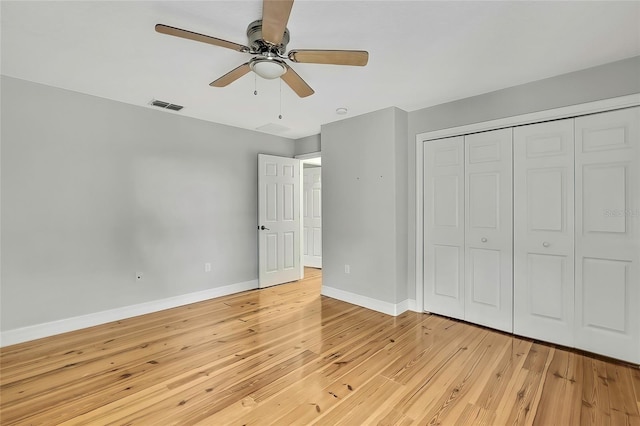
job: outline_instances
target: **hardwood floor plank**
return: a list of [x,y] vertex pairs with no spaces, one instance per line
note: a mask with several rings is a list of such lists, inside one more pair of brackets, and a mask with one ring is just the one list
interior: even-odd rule
[[632,383],[634,390],[636,400],[636,404],[638,408],[639,413],[640,411],[640,368],[635,368],[637,369],[631,368],[630,372],[632,379]]
[[543,393],[535,419],[536,424],[545,425],[555,422],[559,424],[579,424],[582,402],[582,374],[577,374],[582,368],[581,356],[564,350],[554,350],[551,362],[545,376]]
[[[334,425],[356,425],[369,424],[365,421],[369,418],[371,411],[363,408],[366,406],[373,407],[377,407],[384,403],[392,394],[401,389],[403,385],[388,379],[382,376],[377,375],[363,385],[357,393],[352,393],[349,398],[345,398],[337,404],[335,404],[333,409],[326,410],[311,424]],[[335,399],[339,399],[342,397],[331,395]]]
[[461,340],[456,339],[452,340],[452,345],[443,346],[443,350],[439,349],[430,360],[415,370],[414,375],[404,383],[406,385],[407,391],[401,400],[396,404],[396,408],[400,410],[409,417],[416,419],[422,418],[426,412],[435,408],[442,397],[448,394],[443,394],[443,389],[449,389],[463,365],[469,361],[469,355],[477,349],[488,336],[487,332],[477,332],[477,330],[461,327],[461,332],[471,331],[470,335]]
[[[260,424],[268,416],[278,417],[283,415],[293,407],[305,404],[313,404],[307,401],[308,397],[314,391],[321,392],[323,387],[327,386],[338,377],[336,373],[343,374],[358,365],[359,361],[364,361],[363,354],[370,353],[368,349],[362,350],[363,346],[368,346],[381,348],[390,340],[391,336],[398,338],[402,335],[397,332],[403,332],[419,322],[421,316],[411,313],[407,313],[396,318],[386,317],[380,326],[365,333],[370,320],[364,320],[337,337],[335,346],[329,340],[325,352],[321,353],[318,359],[306,365],[294,374],[287,375],[263,387],[250,395],[255,404],[243,414],[241,424]],[[216,414],[216,419],[224,419],[224,424],[231,424],[237,416],[225,412]],[[285,391],[295,397],[289,397],[281,395]],[[287,403],[282,403],[284,397]]]
[[505,393],[510,381],[517,371],[521,369],[526,359],[526,355],[532,346],[532,342],[517,338],[511,339],[511,341],[506,351],[493,370],[491,377],[481,391],[479,395],[473,395],[469,398],[475,405],[486,410],[495,412],[502,398]]
[[321,270],[308,269],[303,281],[227,296],[0,349],[0,418],[3,425],[199,424],[203,425],[362,424],[398,425],[421,424],[485,424],[640,425],[640,369],[539,343],[440,316],[407,312],[395,318],[320,295]]
[[522,369],[515,371],[508,384],[496,410],[496,424],[529,425],[533,424],[543,390],[544,378],[551,362],[555,349],[533,344],[526,358]]
[[[602,380],[598,377],[598,360],[586,358],[583,360],[582,383],[582,401],[580,417],[582,425],[601,425],[606,426],[610,425],[610,420],[608,398],[608,389],[600,384]],[[606,409],[602,406],[606,405]]]
[[491,333],[483,343],[475,352],[469,354],[469,361],[462,366],[457,376],[446,390],[434,408],[423,417],[421,423],[441,424],[452,423],[461,416],[468,403],[474,400],[474,395],[484,389],[491,376],[497,360],[510,348],[511,337],[496,333]]
[[633,389],[632,378],[629,370],[613,364],[606,364],[608,386],[610,398],[610,405],[612,422],[619,424],[640,425],[640,415],[638,411],[636,400],[633,394]]

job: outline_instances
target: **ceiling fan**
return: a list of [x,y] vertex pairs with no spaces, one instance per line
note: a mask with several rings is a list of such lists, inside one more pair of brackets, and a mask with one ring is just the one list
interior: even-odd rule
[[290,39],[290,33],[286,27],[294,0],[263,0],[263,19],[252,22],[247,28],[248,46],[170,26],[159,24],[155,25],[155,30],[160,33],[197,41],[254,55],[250,60],[210,83],[214,87],[225,87],[251,71],[266,79],[274,79],[280,77],[299,97],[305,97],[313,94],[314,90],[284,61],[288,58],[291,62],[360,66],[365,66],[368,61],[368,52],[357,50],[291,50],[285,57],[286,47]]

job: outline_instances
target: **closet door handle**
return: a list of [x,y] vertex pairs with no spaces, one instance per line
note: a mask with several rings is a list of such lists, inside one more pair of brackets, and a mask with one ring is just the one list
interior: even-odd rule
[[549,243],[545,241],[545,242],[542,243],[543,247],[545,247],[545,248],[550,246],[550,243]]
[[486,237],[482,237],[484,238],[481,238],[481,242],[486,243],[488,241]]

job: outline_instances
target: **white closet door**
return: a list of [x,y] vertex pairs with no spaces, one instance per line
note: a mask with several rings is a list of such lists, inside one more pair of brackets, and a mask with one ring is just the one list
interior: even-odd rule
[[426,311],[461,319],[464,319],[464,150],[463,137],[455,137],[424,143],[424,260],[424,307]]
[[465,136],[465,226],[465,320],[509,332],[513,332],[512,301],[513,288],[512,280],[512,246],[513,242],[512,217],[512,128]]
[[574,138],[574,119],[568,119],[519,127],[514,130],[514,333],[572,347],[574,343]]
[[576,347],[640,364],[640,123],[640,108],[634,108],[576,118]]

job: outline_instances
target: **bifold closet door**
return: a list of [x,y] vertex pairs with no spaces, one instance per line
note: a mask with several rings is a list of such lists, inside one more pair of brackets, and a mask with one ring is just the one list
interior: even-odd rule
[[569,119],[530,125],[514,128],[513,153],[514,195],[514,333],[572,347],[574,342],[574,119]]
[[640,107],[626,109],[576,118],[576,236],[576,347],[601,354],[640,364],[640,128]]
[[512,220],[512,128],[465,136],[465,312],[465,320],[508,332],[513,332],[512,301],[513,288],[512,269],[513,241]]
[[463,136],[424,142],[424,228],[424,307],[425,311],[460,319],[464,319],[464,151]]

